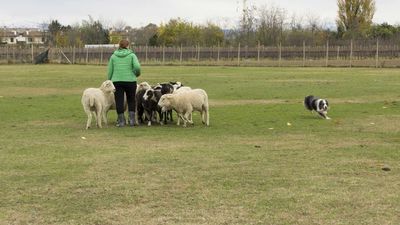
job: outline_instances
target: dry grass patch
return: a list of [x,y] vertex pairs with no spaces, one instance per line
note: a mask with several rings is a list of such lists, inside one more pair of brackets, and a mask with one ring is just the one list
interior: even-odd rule
[[[209,99],[209,105],[218,107],[225,106],[253,105],[262,105],[285,104],[303,104],[303,97],[300,95],[298,99],[237,99],[233,100]],[[350,97],[345,99],[343,98],[327,98],[333,107],[336,107],[332,104],[362,104],[377,103],[382,102],[382,105],[388,105],[388,106],[396,104],[399,99],[392,96],[383,96],[373,95],[371,96],[366,96],[354,98],[355,97]],[[323,95],[318,97],[324,97]]]
[[310,83],[325,84],[341,82],[337,80],[318,79],[300,79],[294,78],[292,79],[272,79],[267,81],[267,83],[302,83]]
[[337,127],[338,130],[342,130],[362,132],[381,133],[398,133],[400,132],[400,128],[399,123],[396,122],[400,120],[400,116],[394,115],[376,115],[374,116],[369,116],[365,118],[359,119],[353,119],[350,121],[347,120],[346,123],[344,123]]
[[[162,206],[149,205],[147,206],[139,204],[140,205],[131,205],[119,208],[99,210],[96,215],[101,215],[98,220],[106,224],[116,225],[123,224],[136,224],[151,225],[155,224],[176,225],[180,224],[191,225],[232,224],[232,225],[239,224],[256,224],[257,222],[256,218],[251,218],[250,213],[251,209],[238,206],[232,206],[232,207],[221,205],[206,209],[193,206],[176,210],[176,208],[168,208],[168,205]],[[204,204],[208,204],[205,201]]]
[[74,88],[75,89],[46,88],[24,87],[2,87],[0,91],[0,95],[6,97],[27,97],[25,96],[32,97],[38,96],[57,95],[62,95],[81,94],[83,91],[83,89],[78,89]]
[[312,134],[280,134],[278,135],[261,136],[251,137],[232,137],[232,142],[236,144],[243,145],[247,145],[252,147],[259,148],[265,150],[299,150],[303,151],[312,150],[331,150],[347,148],[354,147],[359,147],[360,145],[371,146],[385,146],[390,144],[382,141],[371,139],[365,140],[355,137],[343,137],[338,142],[336,137],[328,137],[330,136],[323,137]]
[[397,104],[397,102],[400,98],[394,97],[393,95],[389,96],[379,95],[366,95],[368,96],[356,97],[358,98],[350,97],[345,99],[343,98],[328,98],[329,102],[332,103],[345,103],[356,104],[360,104],[377,103],[382,102],[383,105],[390,105]]
[[281,104],[287,104],[295,102],[297,100],[285,100],[273,99],[269,100],[265,99],[257,99],[259,100],[254,99],[226,100],[222,100],[210,99],[209,104],[209,105],[213,107],[214,106],[218,107],[225,106],[231,106],[250,105],[262,105]]

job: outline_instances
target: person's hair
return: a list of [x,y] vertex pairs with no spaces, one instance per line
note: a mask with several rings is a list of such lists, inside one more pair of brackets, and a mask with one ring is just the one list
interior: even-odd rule
[[128,48],[129,44],[130,43],[126,40],[121,40],[119,43],[119,48],[126,49]]

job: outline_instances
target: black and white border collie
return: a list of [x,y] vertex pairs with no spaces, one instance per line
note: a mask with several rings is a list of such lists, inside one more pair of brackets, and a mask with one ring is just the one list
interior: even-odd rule
[[315,111],[322,117],[329,120],[330,119],[327,115],[329,107],[329,104],[327,100],[316,97],[312,95],[308,95],[310,96],[305,97],[304,101],[304,105],[306,108],[308,110],[312,112]]

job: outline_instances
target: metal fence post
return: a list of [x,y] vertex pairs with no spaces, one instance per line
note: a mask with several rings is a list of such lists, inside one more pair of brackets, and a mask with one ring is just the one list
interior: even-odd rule
[[73,55],[72,64],[75,64],[75,56],[76,58],[75,51],[75,47],[74,45],[72,51],[73,49]]
[[337,49],[337,60],[339,60],[340,56],[340,46],[338,46]]
[[146,43],[145,50],[145,62],[147,65],[148,59],[148,46]]
[[220,60],[220,44],[218,41],[217,52],[217,62],[221,61]]
[[329,55],[329,40],[327,40],[326,47],[326,67],[328,67]]
[[162,48],[162,64],[166,63],[165,62],[165,45],[163,45]]
[[13,59],[13,63],[16,63],[16,56],[15,53],[16,55],[15,51],[15,47],[12,48]]
[[238,57],[237,62],[237,66],[240,66],[240,57],[241,49],[241,45],[239,42],[238,47],[238,52],[237,59]]
[[59,52],[58,50],[59,54],[59,64],[63,63],[62,62],[62,56],[61,51],[62,53],[61,48],[58,48]]
[[303,39],[303,67],[305,67],[306,57],[306,49],[305,42]]
[[376,66],[374,67],[378,68],[379,66],[379,39],[377,39],[376,44]]
[[350,69],[352,67],[352,63],[353,51],[353,41],[351,38],[350,47]]
[[88,61],[89,57],[88,48],[86,48],[86,58],[85,62],[86,60],[86,65],[88,65]]
[[180,64],[182,64],[183,56],[183,45],[181,42],[180,49]]
[[281,67],[282,53],[282,44],[280,41],[279,46],[279,67]]
[[100,60],[99,64],[102,65],[103,63],[103,47],[101,47],[101,51]]
[[198,44],[197,53],[197,61],[200,62],[200,53],[201,49],[200,44]]
[[9,48],[10,47],[6,46],[6,57],[7,65],[9,62]]
[[34,47],[32,43],[31,45],[31,60],[33,64],[34,62]]

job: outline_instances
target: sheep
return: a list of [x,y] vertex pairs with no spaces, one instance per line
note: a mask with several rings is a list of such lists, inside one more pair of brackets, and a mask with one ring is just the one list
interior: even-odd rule
[[180,88],[181,87],[183,87],[183,84],[181,82],[177,81],[173,82],[169,82],[170,85],[171,83],[172,87],[173,85],[174,91]]
[[207,94],[204,90],[200,89],[194,89],[189,91],[181,93],[175,94],[167,94],[162,96],[159,101],[158,104],[161,108],[162,111],[166,111],[170,109],[174,109],[178,115],[178,126],[180,117],[184,122],[183,126],[186,127],[187,122],[193,124],[193,120],[189,119],[190,114],[194,111],[199,111],[201,114],[202,122],[208,126],[209,126],[209,111],[208,98]]
[[[178,82],[177,83],[179,83],[177,86],[176,82],[169,82],[170,83],[158,83],[154,88],[154,90],[160,90],[162,95],[166,94],[170,94],[174,92],[179,85],[180,88],[181,84],[182,83]],[[165,124],[169,119],[172,123],[173,121],[172,110],[169,110],[165,112],[162,112]]]
[[92,119],[92,113],[94,114],[96,121],[96,125],[100,128],[102,128],[102,119],[107,126],[107,114],[110,109],[115,103],[114,95],[115,89],[112,80],[105,80],[99,88],[88,88],[84,90],[81,100],[82,105],[84,110],[88,117],[86,125],[86,129],[90,128]]
[[[186,92],[192,90],[190,87],[181,85],[175,89],[173,93],[174,94],[176,94]],[[191,113],[189,117],[190,121],[192,121],[192,115]],[[178,117],[178,126],[180,123],[180,117]]]
[[151,87],[148,82],[141,82],[141,83],[137,85],[136,93],[137,93],[141,90],[146,90],[151,88]]
[[190,87],[186,86],[181,86],[183,87],[180,87],[176,89],[175,89],[173,93],[176,94],[189,91],[192,90]]
[[146,114],[146,116],[149,120],[148,122],[148,126],[151,126],[152,119],[156,112],[157,113],[159,114],[159,120],[161,125],[163,125],[163,115],[161,111],[161,107],[158,106],[158,102],[162,95],[161,96],[161,91],[158,90],[148,89],[144,92],[142,105]]
[[161,92],[161,94],[165,94],[172,93],[174,90],[174,86],[172,84],[168,83],[159,83],[152,89],[156,90],[160,90]]
[[[144,114],[143,101],[143,96],[146,91],[146,90],[151,89],[151,87],[147,82],[143,82],[139,84],[136,91],[136,97],[135,95],[136,102],[137,120],[137,124],[144,123],[143,114]],[[148,117],[147,119],[149,119]]]

